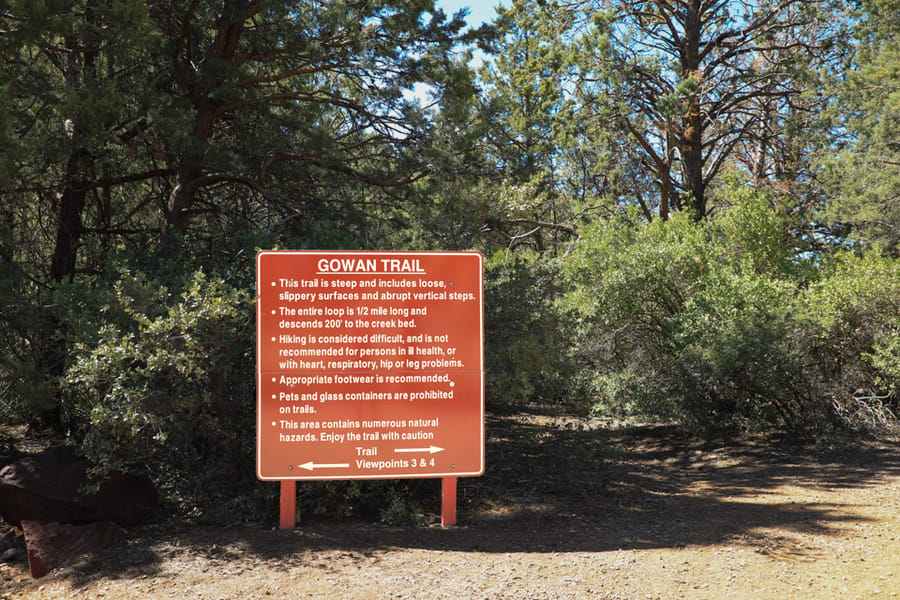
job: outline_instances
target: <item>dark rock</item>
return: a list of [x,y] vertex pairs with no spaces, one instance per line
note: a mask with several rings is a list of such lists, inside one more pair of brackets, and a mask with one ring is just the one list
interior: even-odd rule
[[146,521],[157,511],[159,504],[158,496],[154,485],[147,475],[128,474],[117,471],[111,471],[104,477],[96,494],[90,497],[89,504],[94,507],[100,519],[112,521],[123,527],[134,525]]
[[38,578],[43,576],[72,557],[104,548],[124,539],[125,533],[118,525],[109,521],[97,522],[86,525],[76,525],[55,523],[43,524],[35,521],[23,520],[22,525],[25,537],[29,566],[32,576]]
[[19,550],[16,548],[10,547],[0,553],[0,563],[11,563],[16,561],[18,557]]
[[111,472],[100,481],[99,487],[89,488],[88,462],[75,454],[74,449],[67,447],[57,447],[40,454],[19,459],[0,470],[0,517],[16,526],[27,520],[45,523],[54,522],[80,524],[110,520],[121,526],[130,526],[146,520],[158,509],[158,496],[152,483],[147,476]]

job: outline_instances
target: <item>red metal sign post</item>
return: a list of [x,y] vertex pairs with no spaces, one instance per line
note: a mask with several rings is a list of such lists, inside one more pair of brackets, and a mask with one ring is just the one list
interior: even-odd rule
[[[452,518],[442,513],[442,519],[455,521],[455,477],[481,475],[484,468],[482,257],[476,253],[323,252],[263,251],[257,255],[257,470],[259,479],[283,481],[332,479],[443,478],[445,493],[453,485]],[[290,488],[282,485],[282,528],[288,523]]]

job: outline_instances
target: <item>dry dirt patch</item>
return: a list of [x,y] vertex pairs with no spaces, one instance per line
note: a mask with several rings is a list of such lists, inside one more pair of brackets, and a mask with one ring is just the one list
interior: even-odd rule
[[698,442],[667,428],[613,428],[597,422],[519,415],[489,420],[488,469],[483,478],[460,480],[459,527],[444,530],[438,526],[394,527],[362,522],[304,521],[295,531],[277,531],[266,525],[213,528],[163,521],[132,530],[126,544],[77,560],[39,580],[32,580],[23,561],[0,566],[0,598],[308,598],[515,599],[530,598],[669,599],[900,599],[900,448],[894,439],[869,440],[850,450],[780,450],[758,439],[726,444]]

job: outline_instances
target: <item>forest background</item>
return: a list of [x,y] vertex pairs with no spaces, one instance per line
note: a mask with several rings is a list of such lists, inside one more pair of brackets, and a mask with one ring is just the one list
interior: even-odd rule
[[[254,477],[254,260],[257,249],[476,250],[485,254],[486,405],[495,413],[543,405],[583,414],[668,421],[702,436],[762,432],[808,441],[895,427],[900,393],[900,8],[899,0],[570,0],[515,0],[480,28],[466,28],[463,13],[448,15],[429,0],[1,0],[0,25],[0,422],[55,430],[102,468],[145,470],[181,509],[213,519],[252,518],[273,507],[274,490]],[[407,491],[399,482],[333,482],[306,499],[316,510],[346,512],[377,495],[399,498]]]

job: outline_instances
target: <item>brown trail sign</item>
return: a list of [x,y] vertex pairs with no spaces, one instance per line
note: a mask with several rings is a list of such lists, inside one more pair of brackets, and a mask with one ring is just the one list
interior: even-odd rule
[[477,253],[262,251],[257,258],[257,476],[264,480],[367,479],[445,477],[445,510],[452,477],[482,475],[484,468],[484,449],[482,256]]

